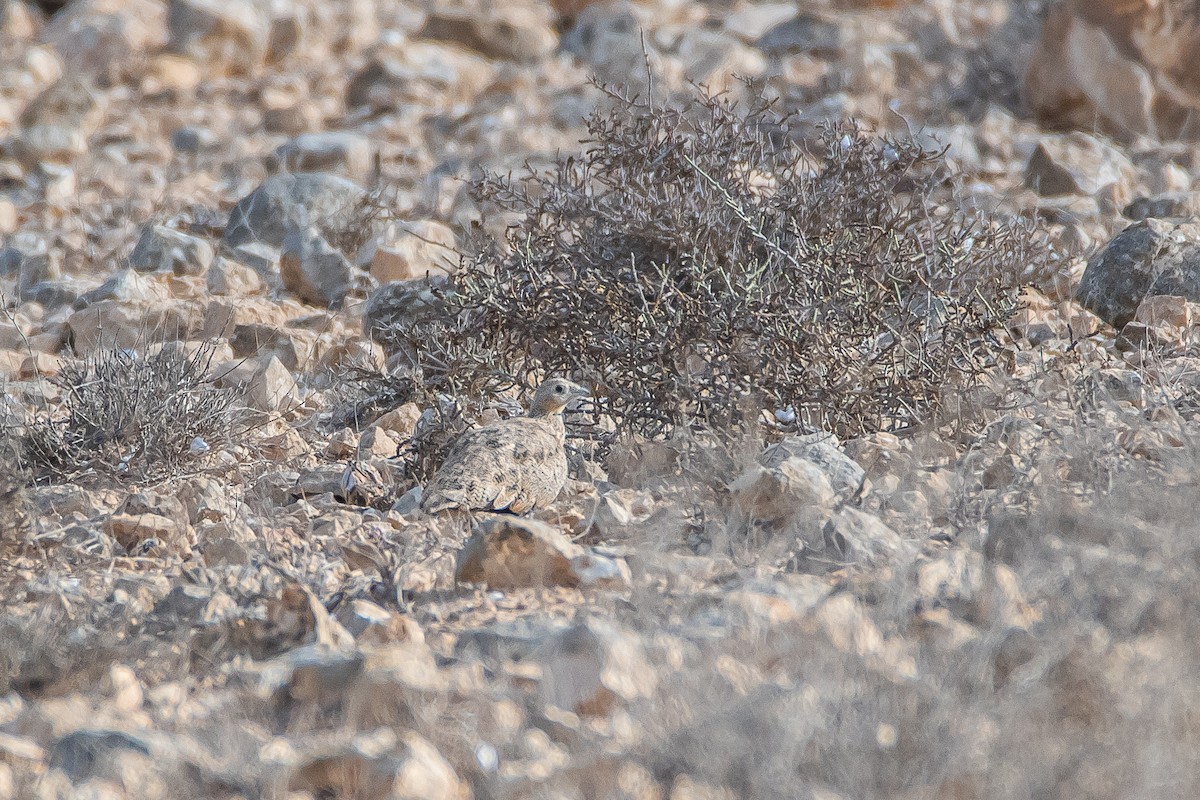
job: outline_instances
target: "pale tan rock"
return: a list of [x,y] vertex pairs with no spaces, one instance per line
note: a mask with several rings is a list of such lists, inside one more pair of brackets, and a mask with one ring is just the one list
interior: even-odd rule
[[790,457],[772,467],[754,466],[729,487],[739,511],[751,519],[782,523],[795,517],[830,508],[836,496],[825,472],[815,463],[799,457]]
[[530,405],[530,415],[500,421],[465,433],[455,442],[438,472],[425,489],[421,506],[424,511],[432,514],[451,509],[494,511],[505,510],[521,514],[549,505],[558,496],[567,478],[562,412],[571,401],[591,395],[587,389],[561,378],[551,378],[539,387]]
[[1191,305],[1185,297],[1174,295],[1151,295],[1141,301],[1134,315],[1134,320],[1150,326],[1159,325],[1178,328],[1187,328],[1191,326],[1193,321]]
[[623,705],[653,696],[658,686],[658,673],[648,662],[639,637],[605,622],[591,619],[576,624],[549,639],[534,651],[531,659],[541,667],[541,679],[538,685],[538,694],[543,703],[587,717],[607,717]]
[[298,400],[296,380],[291,373],[275,355],[262,358],[245,358],[214,370],[218,386],[242,390],[246,404],[251,408],[271,412],[284,410],[294,405]]
[[188,56],[205,65],[207,69],[227,70],[231,74],[253,74],[264,62],[268,46],[269,20],[259,5],[245,0],[171,0],[168,7],[169,45],[172,52]]
[[110,516],[105,524],[105,532],[130,553],[140,555],[148,540],[155,540],[169,550],[180,554],[190,551],[190,546],[186,539],[189,531],[176,520],[155,514],[147,513],[141,514],[121,513]]
[[18,372],[18,377],[23,380],[32,378],[53,377],[60,373],[62,362],[58,356],[43,352],[34,352],[27,355],[22,359]]
[[371,275],[382,283],[394,281],[405,281],[430,276],[442,276],[450,274],[457,265],[457,245],[453,231],[445,224],[429,220],[421,220],[398,225],[373,243],[374,249],[369,261]]
[[421,415],[421,409],[414,403],[406,403],[384,414],[372,424],[377,427],[386,430],[400,440],[406,440],[412,437]]
[[455,580],[466,583],[482,583],[495,589],[548,586],[620,588],[630,583],[629,570],[622,560],[608,557],[574,544],[557,528],[538,520],[509,517],[496,517],[482,524],[459,553]]
[[372,426],[363,432],[357,448],[357,455],[360,460],[382,459],[391,458],[397,455],[400,443],[387,429],[377,426]]
[[1200,84],[1193,67],[1200,52],[1200,39],[1197,35],[1200,13],[1184,0],[1129,5],[1115,0],[1069,0],[1051,8],[1044,21],[1041,36],[1031,57],[1025,79],[1025,93],[1034,112],[1044,122],[1059,127],[1093,128],[1098,124],[1126,138],[1141,134],[1164,139],[1185,135],[1193,139],[1197,135],[1191,120],[1200,97]]

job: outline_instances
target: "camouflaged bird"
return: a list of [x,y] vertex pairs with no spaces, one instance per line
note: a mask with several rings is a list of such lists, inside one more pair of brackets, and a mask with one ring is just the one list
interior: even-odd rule
[[528,416],[507,419],[464,433],[454,444],[442,466],[425,490],[421,508],[431,514],[451,509],[474,511],[505,511],[521,515],[550,504],[558,495],[566,481],[568,468],[564,444],[564,427],[562,412],[572,400],[591,396],[588,390],[563,378],[551,378],[542,384],[534,394]]

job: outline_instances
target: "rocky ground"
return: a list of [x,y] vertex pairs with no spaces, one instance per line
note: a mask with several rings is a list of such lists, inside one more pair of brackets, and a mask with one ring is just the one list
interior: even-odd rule
[[[685,0],[424,5],[397,0],[72,0],[64,5],[0,0],[0,349],[6,450],[0,554],[0,798],[783,798],[1166,798],[1200,793],[1197,476],[1200,472],[1200,236],[1191,117],[1200,100],[1194,69],[1195,11],[1179,2],[1133,9],[1115,4],[840,0],[813,5]],[[532,519],[428,520],[412,509],[420,476],[402,456],[442,403],[461,404],[476,422],[512,409],[414,393],[394,369],[398,355],[370,337],[377,314],[423,314],[428,276],[451,272],[483,210],[466,187],[481,172],[544,167],[583,148],[585,115],[611,101],[589,77],[674,97],[695,82],[740,99],[748,89],[733,76],[750,77],[804,126],[842,117],[944,148],[965,208],[998,218],[1034,213],[1050,236],[1054,268],[1032,271],[992,372],[923,426],[846,438],[769,427],[715,454],[703,438],[625,443],[578,470],[555,506]],[[158,439],[130,440],[130,419],[151,420]],[[85,443],[54,432],[91,430]]]

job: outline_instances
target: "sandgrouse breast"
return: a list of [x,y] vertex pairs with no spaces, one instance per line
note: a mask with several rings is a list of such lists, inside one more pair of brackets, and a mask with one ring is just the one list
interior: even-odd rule
[[440,469],[425,490],[420,508],[431,514],[451,509],[502,511],[524,514],[549,504],[556,498],[566,481],[568,468],[564,444],[563,411],[572,400],[591,395],[587,389],[563,378],[551,378],[543,383],[535,393],[527,416],[508,419],[466,432],[455,441]]

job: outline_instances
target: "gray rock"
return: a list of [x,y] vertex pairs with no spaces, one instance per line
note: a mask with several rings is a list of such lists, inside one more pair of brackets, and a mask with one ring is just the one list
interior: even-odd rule
[[804,53],[830,58],[839,58],[844,55],[847,39],[843,26],[834,21],[809,13],[803,13],[770,29],[757,40],[756,44],[759,49],[771,54]]
[[1140,303],[1150,295],[1180,295],[1193,302],[1200,301],[1200,223],[1176,223],[1150,218],[1132,225],[1113,238],[1104,249],[1089,261],[1079,285],[1078,298],[1080,302],[1107,322],[1119,328],[1132,320]]
[[349,108],[367,107],[378,113],[403,109],[412,105],[469,102],[490,85],[497,71],[491,62],[477,54],[462,48],[449,47],[443,44],[417,40],[406,43],[402,49],[388,49],[379,51],[355,74],[346,87],[345,100]]
[[404,353],[413,356],[416,343],[405,338],[401,329],[404,324],[434,319],[448,313],[446,302],[436,292],[446,288],[444,279],[422,278],[416,280],[387,283],[375,290],[369,298],[363,316],[364,334],[381,345],[389,358],[398,353]]
[[194,154],[204,149],[212,146],[217,142],[217,138],[213,132],[205,128],[187,126],[174,131],[170,137],[170,143],[173,149],[179,153]]
[[280,259],[280,275],[284,288],[294,293],[301,299],[312,304],[329,307],[339,307],[351,289],[364,284],[365,273],[355,267],[312,226],[293,230],[285,236]]
[[112,754],[122,751],[130,751],[146,755],[150,755],[150,747],[145,741],[125,732],[114,730],[84,728],[65,735],[56,742],[50,752],[49,767],[62,770],[75,783],[86,781],[97,769],[97,765]]
[[622,588],[630,584],[629,568],[624,561],[575,544],[558,528],[539,520],[499,516],[482,524],[458,554],[455,576],[457,581],[467,583],[482,583],[494,589],[553,586]]
[[1063,134],[1044,136],[1040,139],[1027,164],[1025,175],[1025,185],[1043,196],[1070,195],[1094,195],[1107,187],[1117,186],[1117,196],[1128,198],[1136,175],[1134,165],[1123,152],[1093,136],[1079,131]]
[[271,5],[266,60],[270,63],[277,63],[298,52],[309,43],[309,33],[312,23],[308,8],[290,0],[275,0]]
[[[628,2],[589,4],[578,16],[573,27],[562,39],[562,49],[574,55],[590,67],[601,80],[614,85],[636,86],[645,82],[645,55],[643,49],[642,28],[632,6]],[[647,38],[646,47],[649,52],[652,70],[660,56]]]
[[369,138],[360,134],[341,131],[303,133],[277,148],[274,154],[274,168],[295,173],[313,172],[338,173],[356,180],[365,180],[370,177],[378,151]]
[[1194,218],[1200,215],[1200,192],[1171,192],[1148,197],[1138,197],[1123,209],[1122,215],[1133,221],[1139,221],[1151,218],[1166,218],[1171,219]]
[[132,57],[158,49],[165,43],[165,24],[166,10],[161,0],[124,0],[118,3],[101,0],[74,0],[55,12],[41,33],[41,40],[53,47],[61,56],[67,69],[74,74],[93,76],[104,81],[115,79]]
[[28,165],[42,162],[67,163],[87,151],[87,136],[83,131],[77,128],[64,125],[48,124],[39,124],[24,129],[13,143],[13,148],[18,158]]
[[248,74],[254,72],[265,60],[270,32],[269,20],[259,4],[245,0],[171,0],[168,11],[169,47],[172,52],[191,57],[209,68],[222,68],[233,74]]
[[222,243],[230,248],[238,248],[254,242],[281,248],[286,234],[292,230],[313,225],[327,238],[335,238],[359,221],[358,212],[368,194],[359,185],[343,177],[320,172],[316,173],[281,174],[270,177],[250,194],[240,200],[231,212]]
[[837,440],[827,433],[816,434],[790,436],[765,450],[759,462],[766,468],[774,468],[791,458],[801,458],[818,466],[827,477],[834,491],[841,495],[857,493],[866,478],[863,468],[841,450]]
[[828,520],[822,532],[826,551],[846,563],[864,566],[876,566],[899,561],[906,562],[915,555],[915,548],[875,515],[850,507],[842,507]]
[[150,281],[131,269],[123,269],[116,272],[101,285],[81,295],[76,305],[77,309],[106,300],[113,300],[125,302],[145,301],[164,298],[164,294],[160,287],[151,284]]
[[8,245],[0,250],[0,275],[17,278],[18,296],[23,300],[32,299],[33,289],[47,282],[57,281],[62,275],[61,262],[61,254],[59,250],[50,248],[43,237],[26,232],[19,232],[8,238]]
[[150,224],[144,227],[138,241],[129,257],[129,267],[139,272],[170,271],[178,275],[200,275],[206,272],[214,260],[215,252],[213,246],[208,242],[162,225]]

